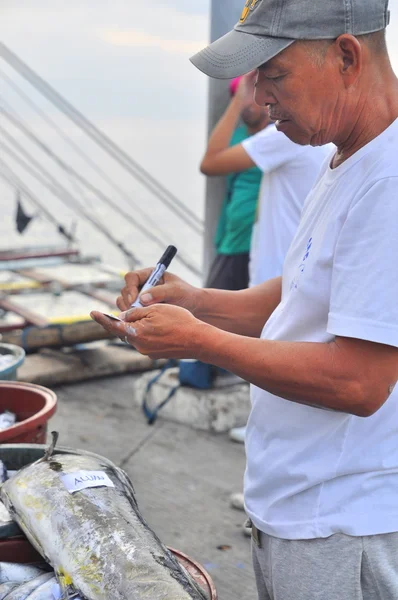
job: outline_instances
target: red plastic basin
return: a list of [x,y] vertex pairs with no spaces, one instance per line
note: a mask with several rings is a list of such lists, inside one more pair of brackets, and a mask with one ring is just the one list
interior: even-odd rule
[[4,381],[0,381],[0,412],[8,410],[16,414],[17,418],[17,423],[11,427],[0,432],[0,444],[7,443],[46,443],[47,423],[56,410],[57,398],[54,392],[44,387],[33,384],[18,382]]

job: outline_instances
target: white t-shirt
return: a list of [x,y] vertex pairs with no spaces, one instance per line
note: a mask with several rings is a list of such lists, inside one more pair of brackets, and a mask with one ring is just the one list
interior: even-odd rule
[[295,144],[282,133],[278,132],[275,126],[271,125],[253,136],[243,141],[242,146],[250,157],[264,173],[259,196],[258,219],[253,229],[250,262],[250,286],[257,285],[269,279],[281,275],[285,257],[298,226],[304,202],[318,175],[321,166],[326,156],[331,153],[331,146],[314,148]]
[[[299,228],[287,255],[283,273],[282,301],[263,328],[262,337],[271,340],[302,341],[326,343],[338,336],[362,339],[398,347],[398,119],[383,133],[333,171],[326,160],[318,181],[305,204]],[[300,405],[282,399],[252,386],[252,410],[247,429],[247,470],[245,476],[245,497],[247,512],[258,529],[273,536],[288,539],[304,539],[326,537],[338,532],[354,536],[380,534],[398,531],[398,385],[379,412],[367,418]]]

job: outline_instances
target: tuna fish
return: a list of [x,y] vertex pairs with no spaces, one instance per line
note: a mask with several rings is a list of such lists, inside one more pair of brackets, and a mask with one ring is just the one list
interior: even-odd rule
[[[11,516],[2,502],[0,500],[0,539],[17,536],[22,534],[18,526],[13,520]],[[0,574],[0,582],[1,580],[1,572]]]
[[11,517],[9,513],[2,502],[0,502],[0,526],[4,524],[9,522],[11,519]]
[[19,583],[15,582],[8,582],[0,584],[0,600],[4,600],[7,596],[12,590],[20,585]]
[[44,573],[43,569],[33,566],[16,563],[0,562],[0,583],[13,582],[20,584],[31,580],[40,575]]
[[[31,595],[44,584],[53,579],[55,581],[54,577],[54,573],[44,573],[25,583],[15,588],[6,596],[6,600],[26,600],[27,598],[31,598]],[[50,592],[47,598],[51,598]]]
[[0,494],[7,508],[33,545],[53,568],[66,598],[80,597],[89,600],[205,600],[205,596],[188,574],[147,525],[139,512],[132,484],[124,472],[106,462],[102,463],[96,456],[55,453],[52,457],[50,452],[47,457],[22,469],[1,487]]
[[7,480],[8,477],[7,470],[3,462],[0,459],[0,483],[2,483]]

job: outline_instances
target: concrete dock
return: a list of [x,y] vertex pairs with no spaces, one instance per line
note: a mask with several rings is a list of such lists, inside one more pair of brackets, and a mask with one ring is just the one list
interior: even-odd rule
[[124,375],[54,388],[59,400],[57,414],[50,420],[49,429],[60,431],[60,444],[92,451],[107,457],[127,471],[133,482],[142,514],[164,543],[184,552],[203,565],[213,578],[220,600],[253,600],[257,598],[250,554],[250,540],[243,536],[241,527],[246,515],[229,507],[229,497],[232,492],[241,491],[245,460],[244,447],[229,441],[227,435],[195,430],[186,426],[159,419],[154,426],[148,426],[141,411],[134,402],[134,375]]

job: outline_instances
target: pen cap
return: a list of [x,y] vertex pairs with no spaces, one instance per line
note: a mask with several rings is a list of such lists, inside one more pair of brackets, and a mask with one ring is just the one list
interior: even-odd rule
[[162,256],[159,261],[159,264],[163,264],[165,267],[167,269],[177,252],[177,248],[175,246],[171,245],[167,247],[167,248]]

